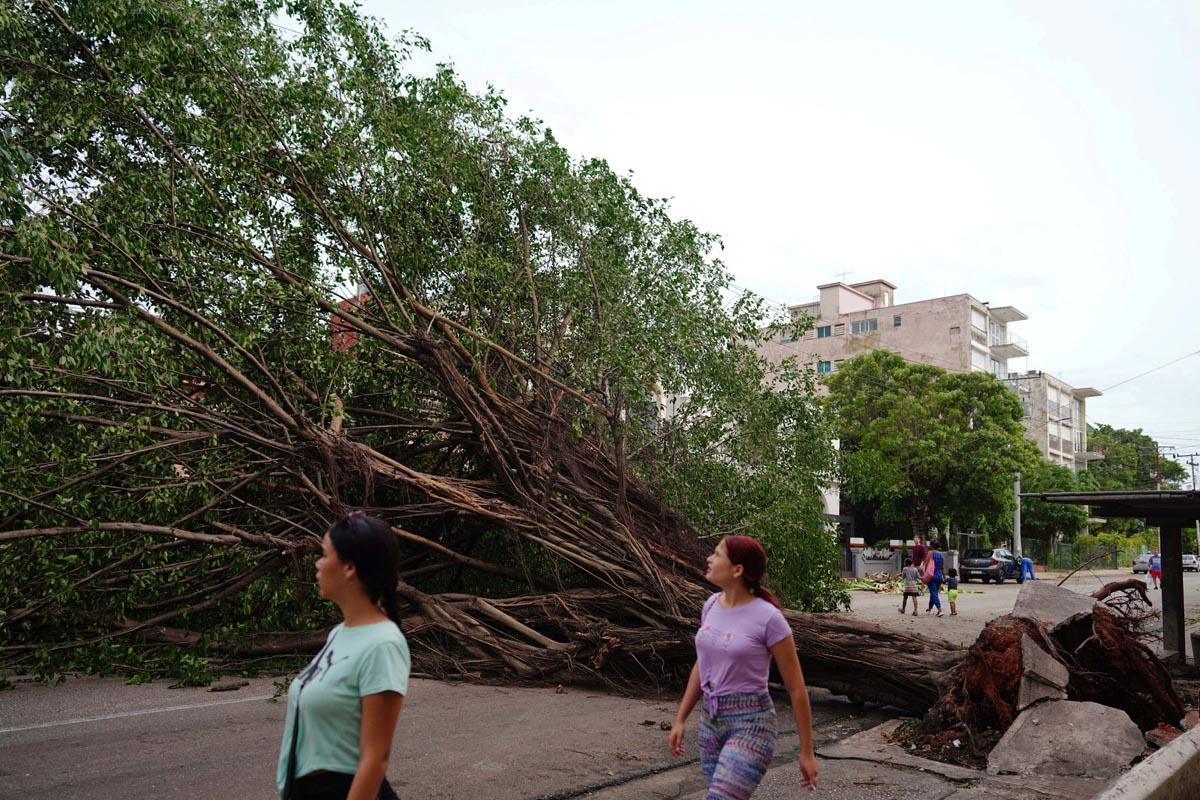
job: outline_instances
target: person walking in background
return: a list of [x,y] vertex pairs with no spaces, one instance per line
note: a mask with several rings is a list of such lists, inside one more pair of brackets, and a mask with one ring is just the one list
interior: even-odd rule
[[1026,579],[1033,580],[1037,580],[1034,570],[1034,565],[1032,559],[1027,556],[1021,555],[1020,562],[1021,569],[1020,580],[1023,581]]
[[959,595],[958,571],[954,568],[950,568],[947,574],[946,586],[951,616],[957,615],[957,599]]
[[924,537],[917,534],[914,539],[912,562],[917,569],[919,573],[924,571],[925,567],[925,560],[927,553]]
[[1160,553],[1153,553],[1149,559],[1149,574],[1153,582],[1153,589],[1159,589],[1159,584],[1162,578],[1162,562]]
[[702,769],[708,787],[707,800],[746,800],[754,792],[770,764],[777,742],[775,710],[767,685],[772,658],[789,693],[800,745],[799,764],[804,788],[814,789],[819,768],[814,755],[810,704],[791,629],[772,593],[762,586],[767,558],[762,546],[750,536],[729,536],[722,540],[708,558],[706,579],[722,590],[705,601],[695,642],[697,655],[667,743],[673,756],[682,756],[686,720],[698,701],[704,703],[699,736]]
[[322,555],[315,565],[320,596],[337,604],[343,621],[332,628],[321,651],[289,685],[286,722],[277,771],[277,784],[282,800],[395,800],[396,794],[385,779],[393,736],[407,691],[411,663],[408,645],[399,627],[397,584],[400,547],[388,523],[357,511],[334,523],[322,539]]
[[926,611],[928,615],[936,606],[937,612],[936,617],[944,616],[939,594],[944,580],[943,568],[944,564],[944,556],[940,551],[940,542],[936,541],[931,542],[926,558],[925,574],[927,579],[926,583],[931,593]]
[[920,593],[920,573],[911,558],[902,570],[902,577],[904,582],[902,604],[898,609],[902,616],[906,611],[907,605],[910,598],[912,599],[912,616],[918,616],[918,604]]

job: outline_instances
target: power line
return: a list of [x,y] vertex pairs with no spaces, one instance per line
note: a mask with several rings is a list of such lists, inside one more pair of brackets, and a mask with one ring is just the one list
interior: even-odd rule
[[1200,355],[1200,349],[1186,354],[1173,360],[1150,369],[1126,379],[1112,385],[1101,390],[1102,392],[1106,393],[1117,387],[1177,363],[1193,356]]

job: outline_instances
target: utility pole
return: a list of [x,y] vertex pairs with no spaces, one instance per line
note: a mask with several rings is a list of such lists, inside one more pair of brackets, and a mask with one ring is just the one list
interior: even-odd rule
[[[1191,487],[1194,492],[1197,487],[1197,467],[1200,463],[1196,460],[1200,453],[1185,454],[1188,459],[1187,463],[1191,469]],[[1198,555],[1200,555],[1200,520],[1194,520],[1194,529],[1197,539],[1197,547]]]
[[1014,553],[1023,556],[1021,537],[1021,474],[1019,471],[1015,473],[1014,488],[1014,495],[1015,503],[1012,541]]

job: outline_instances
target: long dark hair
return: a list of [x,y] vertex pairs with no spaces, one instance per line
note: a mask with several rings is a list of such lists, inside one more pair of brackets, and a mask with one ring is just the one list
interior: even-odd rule
[[751,594],[767,601],[777,608],[781,608],[781,604],[771,591],[762,585],[767,565],[767,556],[761,544],[751,536],[726,536],[723,540],[729,560],[734,565],[739,565],[743,567],[742,581]]
[[367,515],[361,511],[355,511],[332,524],[328,532],[332,544],[340,560],[354,564],[358,578],[372,601],[378,604],[387,616],[399,627],[400,620],[397,590],[399,563],[399,543],[389,524],[379,518]]

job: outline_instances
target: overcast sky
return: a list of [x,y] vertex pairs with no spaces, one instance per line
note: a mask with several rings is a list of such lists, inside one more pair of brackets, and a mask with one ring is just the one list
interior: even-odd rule
[[[436,60],[452,62],[469,86],[481,89],[490,83],[507,95],[512,112],[540,117],[576,156],[602,156],[649,195],[672,197],[674,213],[724,237],[724,258],[739,285],[786,304],[812,300],[820,283],[885,278],[897,285],[897,303],[965,292],[994,305],[1015,305],[1030,317],[1011,330],[1029,341],[1030,358],[1010,361],[1010,369],[1044,369],[1077,386],[1107,387],[1200,348],[1200,3],[1143,0],[1063,2],[742,2],[421,0],[401,3],[370,0],[363,7],[393,30],[411,28],[430,38]],[[1200,451],[1200,356],[1192,356],[1089,401],[1090,420],[1141,428],[1183,453]]]

